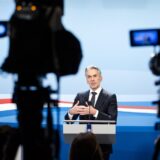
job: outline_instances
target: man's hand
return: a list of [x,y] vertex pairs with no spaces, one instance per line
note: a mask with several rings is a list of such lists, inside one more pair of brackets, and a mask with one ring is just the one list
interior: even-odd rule
[[85,115],[92,114],[90,115],[95,115],[97,110],[93,107],[88,105],[88,103],[85,104],[88,106],[80,105],[79,104],[79,100],[69,111],[70,114],[72,115],[76,114]]
[[79,114],[78,111],[79,105],[78,107],[79,101],[69,110],[69,114],[74,115],[75,114]]

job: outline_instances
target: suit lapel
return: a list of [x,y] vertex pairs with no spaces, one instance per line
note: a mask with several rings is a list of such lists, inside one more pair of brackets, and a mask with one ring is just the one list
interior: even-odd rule
[[98,109],[99,108],[102,106],[103,102],[106,98],[105,94],[103,93],[103,89],[102,89],[97,100],[95,107],[96,108]]
[[89,96],[89,91],[88,91],[84,93],[84,102],[88,102]]

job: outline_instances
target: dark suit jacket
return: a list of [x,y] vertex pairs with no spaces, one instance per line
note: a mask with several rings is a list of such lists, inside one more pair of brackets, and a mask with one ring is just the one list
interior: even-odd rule
[[[98,118],[97,116],[96,120],[117,120],[117,102],[116,95],[114,94],[110,94],[103,89],[102,89],[97,100],[96,105],[95,103],[95,108],[99,111]],[[85,91],[87,92],[79,93],[78,93],[74,101],[73,106],[79,101],[79,105],[86,105],[86,102],[88,102],[89,96],[89,91]],[[73,116],[73,120],[77,119],[79,115],[80,120],[87,120],[89,119],[89,115],[86,115],[82,116],[77,114]],[[69,119],[68,112],[65,116],[65,119],[67,120]],[[90,118],[94,119],[96,118],[92,117]]]
[[[88,120],[90,117],[90,119],[101,120],[117,120],[117,99],[115,94],[110,94],[106,91],[103,89],[102,89],[97,100],[96,105],[95,103],[95,107],[99,112],[97,118],[92,117],[94,116],[89,117],[89,115],[78,115],[80,114],[74,115],[72,119],[75,120],[79,117],[80,120]],[[79,105],[86,105],[86,102],[88,102],[89,96],[89,90],[87,91],[82,93],[78,93],[74,101],[73,106],[79,101]],[[112,145],[100,145],[102,146],[102,151],[106,148],[110,152],[112,152]],[[65,116],[65,119],[67,120],[69,119],[68,112]],[[109,146],[107,147],[105,146]]]

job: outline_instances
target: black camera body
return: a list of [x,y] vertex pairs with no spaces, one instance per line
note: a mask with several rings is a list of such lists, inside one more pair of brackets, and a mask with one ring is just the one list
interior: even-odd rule
[[[16,9],[10,19],[8,23],[9,27],[9,43],[10,43],[8,56],[5,60],[1,67],[4,71],[15,74],[16,73],[31,75],[43,75],[47,73],[54,73],[59,76],[74,74],[78,72],[79,65],[81,61],[82,57],[82,52],[80,42],[71,32],[67,31],[64,27],[58,30],[54,30],[50,24],[55,17],[54,12],[56,7],[60,7],[63,15],[63,0],[16,0]],[[55,21],[56,24],[60,22]],[[59,19],[62,17],[55,18]]]

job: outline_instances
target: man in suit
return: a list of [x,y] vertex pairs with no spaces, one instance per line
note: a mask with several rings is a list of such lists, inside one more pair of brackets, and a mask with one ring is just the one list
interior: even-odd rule
[[[78,93],[76,97],[75,98],[73,105],[66,114],[65,117],[66,120],[72,119],[73,120],[77,119],[79,117],[80,120],[90,120],[88,119],[95,120],[117,120],[117,99],[115,94],[111,94],[104,90],[101,85],[102,77],[102,76],[101,72],[99,68],[95,66],[90,66],[85,69],[85,72],[86,80],[90,88],[88,91],[82,93]],[[105,160],[109,159],[110,153],[112,153],[112,145],[108,144],[101,144],[101,148],[103,153],[103,156]]]

